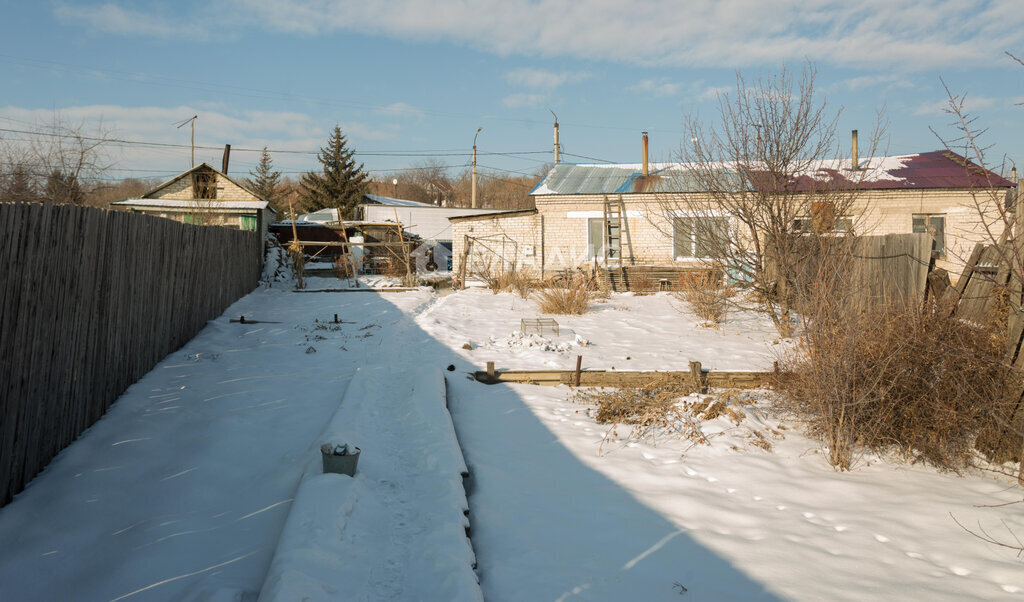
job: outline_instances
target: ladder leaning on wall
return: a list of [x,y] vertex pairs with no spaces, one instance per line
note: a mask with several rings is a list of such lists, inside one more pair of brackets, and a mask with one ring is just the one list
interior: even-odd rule
[[[625,272],[624,267],[627,261],[631,266],[634,262],[633,251],[627,216],[622,196],[618,195],[615,200],[611,200],[605,194],[603,207],[604,239],[603,243],[604,266],[609,272],[609,276],[611,280],[613,270],[617,270],[619,277],[619,281],[625,285]],[[625,248],[623,248],[623,240],[625,240]]]

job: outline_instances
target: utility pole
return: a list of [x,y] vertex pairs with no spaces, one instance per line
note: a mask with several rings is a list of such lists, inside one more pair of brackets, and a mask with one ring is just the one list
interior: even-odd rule
[[471,194],[471,208],[477,208],[477,137],[482,130],[482,126],[477,129],[473,144],[472,165]]
[[549,109],[549,113],[550,111],[554,117],[554,161],[557,165],[560,161],[560,153],[559,130],[559,126],[557,116],[553,111]]
[[194,122],[197,118],[197,115],[195,115],[190,118],[184,120],[176,124],[178,129],[182,127],[187,123],[191,123],[191,167],[195,167],[194,158]]

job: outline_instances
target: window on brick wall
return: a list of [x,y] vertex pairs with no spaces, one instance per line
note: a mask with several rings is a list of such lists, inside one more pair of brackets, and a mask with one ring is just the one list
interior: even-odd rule
[[210,171],[198,171],[192,173],[193,195],[193,199],[216,200],[216,174]]
[[715,246],[728,239],[729,233],[729,217],[696,216],[694,217],[676,217],[673,221],[673,252],[676,260],[713,257]]
[[912,218],[912,232],[917,233],[927,233],[932,237],[933,241],[932,251],[937,252],[939,256],[945,256],[945,245],[944,241],[945,221],[945,215],[939,214],[915,214]]
[[590,218],[588,221],[588,259],[599,258],[604,258],[604,218]]

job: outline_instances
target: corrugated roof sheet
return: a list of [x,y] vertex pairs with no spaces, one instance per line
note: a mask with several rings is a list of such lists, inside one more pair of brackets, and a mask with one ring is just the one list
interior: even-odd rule
[[400,199],[374,194],[366,194],[363,196],[377,204],[389,206],[412,207],[436,207],[436,205],[404,199]]
[[[990,171],[984,170],[961,156],[946,150],[925,153],[887,157],[874,157],[861,160],[858,170],[852,170],[847,162],[837,161],[822,162],[819,168],[795,178],[796,190],[820,189],[824,183],[840,188],[885,189],[970,188],[980,189],[989,187],[1008,188],[1015,184]],[[641,177],[641,166],[637,164],[559,164],[554,166],[529,194],[536,196],[576,194],[619,194],[639,192],[670,193],[703,192],[686,164],[652,164],[648,178]],[[763,175],[751,173],[749,179],[753,182],[769,182]],[[738,186],[741,180],[737,173],[735,181]]]

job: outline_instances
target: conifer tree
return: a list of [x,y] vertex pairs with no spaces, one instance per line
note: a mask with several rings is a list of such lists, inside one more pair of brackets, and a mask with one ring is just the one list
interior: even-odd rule
[[278,194],[278,188],[281,178],[281,172],[273,170],[273,163],[266,146],[264,147],[258,164],[255,170],[250,172],[250,177],[247,182],[251,190],[260,197],[274,205],[277,200]]
[[14,166],[11,174],[6,178],[0,191],[0,201],[5,202],[27,202],[39,200],[34,184],[27,171],[23,165],[19,164]]
[[316,210],[326,208],[338,208],[343,219],[351,216],[357,204],[361,203],[366,187],[367,174],[361,163],[357,165],[354,159],[354,151],[346,147],[347,139],[342,133],[340,127],[336,125],[326,146],[322,148],[318,154],[318,159],[322,165],[322,173],[310,172],[303,175],[300,185],[301,198],[307,210]]

